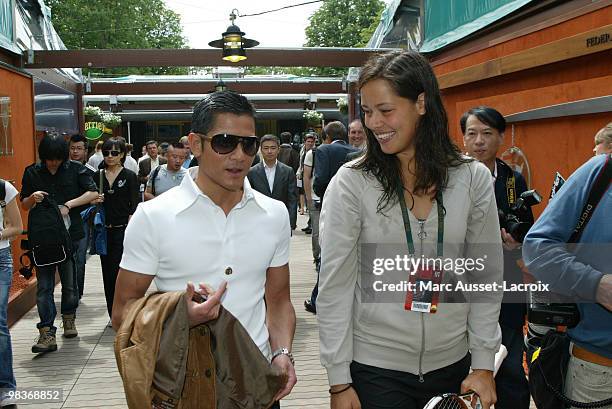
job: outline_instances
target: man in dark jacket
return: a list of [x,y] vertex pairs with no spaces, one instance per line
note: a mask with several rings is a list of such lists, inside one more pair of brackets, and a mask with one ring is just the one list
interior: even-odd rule
[[293,169],[294,174],[296,173],[299,167],[300,158],[299,157],[299,152],[294,149],[291,144],[291,140],[292,136],[290,132],[282,132],[280,135],[281,143],[278,156],[278,161],[285,164],[289,166]]
[[158,146],[156,141],[152,140],[146,143],[146,147],[147,153],[149,157],[140,161],[139,164],[139,173],[138,171],[139,183],[147,185],[148,177],[153,169],[160,165],[167,163],[167,160],[158,154]]
[[[527,190],[527,185],[521,173],[512,170],[504,161],[496,157],[499,149],[502,145],[506,122],[503,116],[493,108],[481,106],[467,111],[460,120],[464,143],[467,153],[487,166],[491,171],[496,197],[497,209],[507,214],[521,194]],[[526,311],[526,300],[517,300],[517,294],[506,294],[501,308],[499,322],[502,332],[502,344],[506,346],[508,354],[496,376],[497,409],[528,409],[530,404],[529,390],[523,367],[523,329]],[[502,227],[501,232],[504,249],[504,280],[509,284],[523,284],[522,273],[516,262],[521,258],[520,243]],[[530,208],[527,215],[528,222],[533,224],[533,215]]]
[[78,289],[74,253],[79,241],[84,237],[83,224],[78,208],[97,198],[96,186],[85,167],[80,163],[69,160],[68,146],[63,137],[47,135],[41,140],[38,151],[41,162],[27,167],[24,172],[20,199],[24,210],[28,211],[46,199],[58,206],[67,226],[72,242],[72,246],[65,260],[60,263],[37,267],[37,305],[40,321],[37,325],[40,335],[32,348],[33,353],[51,352],[57,349],[54,323],[56,312],[53,296],[55,284],[55,272],[58,271],[62,286],[62,295],[61,310],[65,337],[70,338],[78,335],[75,323],[75,314],[78,304]]
[[[347,143],[347,131],[345,126],[339,121],[334,121],[327,124],[324,129],[325,142],[316,149],[316,160],[314,160],[314,174],[313,189],[316,195],[320,198],[319,202],[314,204],[319,210],[324,197],[325,191],[331,180],[335,175],[339,169],[347,160],[347,156],[352,153],[358,150]],[[305,300],[304,306],[307,311],[316,314],[316,299],[318,295],[318,279],[320,260],[315,261],[317,273],[317,282],[312,291],[310,299]],[[316,227],[318,232],[318,225]]]

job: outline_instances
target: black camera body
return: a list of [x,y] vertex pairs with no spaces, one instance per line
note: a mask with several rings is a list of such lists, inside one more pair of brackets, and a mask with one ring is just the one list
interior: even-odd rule
[[542,199],[539,193],[535,190],[530,190],[522,193],[517,201],[510,209],[508,213],[504,213],[504,211],[498,208],[498,212],[500,228],[504,228],[516,241],[522,243],[526,235],[533,223],[529,211],[530,207],[540,203]]

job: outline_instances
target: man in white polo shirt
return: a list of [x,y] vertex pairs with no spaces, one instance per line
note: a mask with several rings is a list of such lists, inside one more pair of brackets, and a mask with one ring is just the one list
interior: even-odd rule
[[[264,355],[270,358],[272,363],[288,373],[288,383],[277,396],[277,400],[289,394],[296,382],[291,349],[295,328],[295,313],[290,300],[288,267],[290,232],[289,216],[284,205],[252,189],[246,177],[260,141],[255,135],[254,109],[245,97],[230,91],[211,93],[195,105],[189,142],[194,154],[201,157],[196,179],[186,176],[171,195],[164,195],[140,205],[128,225],[125,235],[123,256],[117,281],[113,315],[113,327],[118,329],[131,303],[144,296],[153,278],[160,291],[177,291],[187,289],[189,319],[193,326],[216,319],[220,303],[240,321]],[[208,295],[208,300],[200,305],[190,300],[195,290],[193,283],[199,283],[199,292]]]

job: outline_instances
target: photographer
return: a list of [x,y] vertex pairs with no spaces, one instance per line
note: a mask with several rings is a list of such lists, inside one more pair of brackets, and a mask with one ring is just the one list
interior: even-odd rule
[[[512,170],[506,163],[497,157],[498,150],[502,145],[506,122],[501,113],[491,107],[482,106],[471,109],[463,114],[460,121],[464,144],[468,154],[486,165],[492,173],[497,207],[500,215],[501,236],[504,249],[504,280],[509,284],[519,284],[523,282],[521,270],[516,263],[521,257],[520,248],[522,236],[520,228],[510,229],[506,224],[507,215],[512,215],[518,211],[512,210],[521,194],[527,190],[526,182],[521,174]],[[508,350],[508,356],[504,361],[496,377],[497,401],[496,408],[528,409],[530,402],[529,390],[523,367],[523,328],[526,311],[525,301],[516,299],[516,294],[505,294],[500,313],[499,322],[502,332],[502,343]],[[533,214],[528,206],[514,215],[525,225],[524,231],[533,224]]]
[[[576,171],[562,187],[529,232],[524,241],[523,254],[526,265],[535,276],[550,285],[550,290],[573,298],[577,303],[581,318],[577,326],[566,331],[573,345],[565,379],[564,394],[571,399],[583,402],[591,402],[612,398],[612,274],[610,260],[610,245],[612,241],[612,193],[610,189],[612,157],[609,153],[594,157]],[[583,233],[575,240],[578,244],[572,252],[566,247],[575,230]],[[599,200],[593,200],[594,186],[602,194]]]

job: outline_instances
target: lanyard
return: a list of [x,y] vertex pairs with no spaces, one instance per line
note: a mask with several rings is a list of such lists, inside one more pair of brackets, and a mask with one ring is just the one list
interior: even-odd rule
[[[403,187],[399,184],[397,192],[399,201],[401,208],[408,249],[411,256],[415,256],[415,251],[408,211],[404,197]],[[443,252],[444,221],[443,201],[442,194],[439,190],[436,195],[437,209],[438,215],[437,256],[442,258]]]

